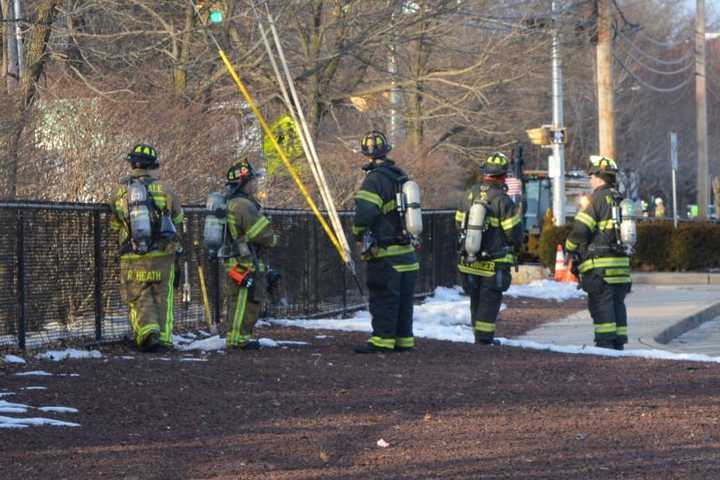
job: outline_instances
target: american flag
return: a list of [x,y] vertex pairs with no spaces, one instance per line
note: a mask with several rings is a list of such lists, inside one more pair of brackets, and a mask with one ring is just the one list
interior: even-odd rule
[[522,196],[522,182],[518,179],[514,177],[506,177],[505,182],[508,188],[507,194],[512,197],[515,196]]

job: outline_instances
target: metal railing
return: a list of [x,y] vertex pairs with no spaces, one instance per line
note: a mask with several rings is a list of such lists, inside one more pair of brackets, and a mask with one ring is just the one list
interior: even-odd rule
[[[110,228],[110,208],[103,204],[0,202],[0,294],[0,348],[37,348],[52,342],[65,341],[92,343],[117,340],[128,333],[127,308],[119,297],[119,264],[117,235]],[[262,316],[278,318],[314,316],[329,314],[341,316],[364,303],[352,279],[314,217],[305,210],[266,210],[280,238],[280,244],[270,252],[269,264],[283,275],[279,288],[279,302],[268,306]],[[199,266],[204,269],[214,322],[224,312],[223,273],[217,262],[210,261],[202,244],[203,207],[185,206],[187,231],[182,240],[188,263],[191,301],[183,305],[179,294],[175,296],[176,328],[201,328],[206,324],[199,281]],[[416,293],[426,293],[441,285],[450,286],[457,282],[454,220],[452,211],[424,211],[423,245],[418,254],[421,266],[416,289]],[[352,212],[341,212],[341,219],[348,232],[352,222]],[[358,273],[364,285],[364,268],[360,267]]]

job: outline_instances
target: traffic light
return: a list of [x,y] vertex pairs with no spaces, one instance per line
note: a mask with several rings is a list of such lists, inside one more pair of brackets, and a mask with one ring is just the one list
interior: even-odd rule
[[223,5],[219,2],[215,2],[210,5],[209,12],[209,16],[208,18],[210,23],[216,24],[221,23],[224,19],[224,10]]
[[531,143],[538,145],[548,145],[551,143],[550,138],[550,130],[548,126],[541,126],[543,127],[532,129],[525,130]]
[[196,4],[197,8],[204,20],[212,24],[218,24],[223,22],[225,17],[225,6],[223,2],[219,1],[198,0]]
[[525,130],[532,144],[546,146],[554,144],[563,144],[567,143],[567,132],[565,128],[554,128],[550,125],[543,125],[542,127],[533,129]]
[[551,143],[564,144],[568,143],[567,142],[566,130],[565,128],[561,128],[559,129],[551,130]]

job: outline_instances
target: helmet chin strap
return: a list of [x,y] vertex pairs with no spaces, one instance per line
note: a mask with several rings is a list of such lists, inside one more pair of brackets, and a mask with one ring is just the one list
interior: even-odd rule
[[248,183],[247,180],[243,182],[229,182],[226,184],[226,188],[227,194],[231,196],[243,191],[243,187]]
[[383,162],[384,162],[384,158],[371,158],[362,168],[363,171],[368,171],[372,170],[377,167]]
[[488,181],[496,183],[504,183],[505,181],[506,175],[495,176],[487,175],[483,175],[483,177],[482,177],[484,181]]

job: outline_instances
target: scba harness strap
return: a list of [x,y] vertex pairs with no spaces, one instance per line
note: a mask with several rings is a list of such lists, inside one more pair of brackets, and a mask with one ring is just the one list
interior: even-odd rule
[[403,225],[403,221],[398,210],[397,199],[399,193],[402,193],[402,185],[409,180],[408,174],[397,175],[382,166],[372,169],[372,173],[376,173],[383,176],[392,182],[394,189],[394,194],[392,199],[385,203],[380,207],[383,214],[383,219],[388,222],[387,217],[395,212],[399,218],[400,231],[395,230],[394,238],[388,239],[378,239],[378,246],[382,247],[386,247],[390,245],[410,245],[412,240],[408,234],[404,231]]

